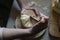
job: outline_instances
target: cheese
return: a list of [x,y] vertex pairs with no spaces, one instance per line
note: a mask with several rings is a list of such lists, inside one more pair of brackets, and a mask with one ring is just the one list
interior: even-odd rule
[[26,15],[25,15],[21,15],[21,20],[24,25],[28,20],[29,22],[30,16]]
[[31,28],[33,24],[29,21],[30,22],[27,22],[24,26],[27,28]]
[[[25,29],[26,28],[30,28],[40,20],[40,16],[37,16],[33,10],[24,10],[21,15],[21,19],[20,17],[22,23]],[[40,15],[39,13],[38,15]]]
[[[23,14],[28,15],[32,17],[36,20],[39,21],[40,20],[40,16],[36,16],[35,12],[32,10],[25,10],[23,13]],[[40,15],[39,13],[38,15]]]

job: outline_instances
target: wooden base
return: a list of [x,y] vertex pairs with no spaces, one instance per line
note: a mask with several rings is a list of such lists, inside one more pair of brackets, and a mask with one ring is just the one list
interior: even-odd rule
[[53,10],[50,16],[50,20],[49,23],[50,21],[49,26],[49,31],[50,35],[54,36],[55,37],[60,37],[60,30],[59,26],[60,14],[59,14],[54,11]]

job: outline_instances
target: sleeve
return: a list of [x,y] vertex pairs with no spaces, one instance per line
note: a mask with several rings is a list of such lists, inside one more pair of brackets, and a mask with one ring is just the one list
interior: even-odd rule
[[3,28],[0,28],[0,40],[3,40]]

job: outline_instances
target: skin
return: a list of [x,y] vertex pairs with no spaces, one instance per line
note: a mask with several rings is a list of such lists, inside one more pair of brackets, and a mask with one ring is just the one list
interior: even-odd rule
[[23,0],[16,0],[18,4],[22,11],[23,8],[25,8],[25,4],[21,1]]
[[[33,28],[25,29],[18,29],[10,28],[12,29],[8,28],[10,29],[6,28],[3,28],[3,39],[7,40],[10,39],[10,40],[15,38],[19,38],[24,37],[32,36],[43,30],[43,29],[47,27],[48,26],[46,26],[48,21],[48,17],[43,15],[41,15],[41,20],[34,25],[33,24]],[[25,9],[33,9],[29,7],[25,7],[25,6],[21,0],[17,0],[18,3],[21,8],[21,12]],[[35,12],[38,13],[38,11]],[[35,10],[37,9],[35,9],[33,8]],[[42,29],[42,27],[43,27],[43,28]],[[39,30],[36,30],[37,29]]]

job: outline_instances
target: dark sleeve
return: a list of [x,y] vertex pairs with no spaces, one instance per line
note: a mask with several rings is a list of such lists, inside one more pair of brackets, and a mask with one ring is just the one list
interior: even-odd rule
[[7,22],[9,17],[10,12],[13,2],[13,0],[0,0],[0,26],[6,27]]
[[5,8],[5,7],[9,9],[11,8],[13,1],[14,0],[0,0],[0,6]]

